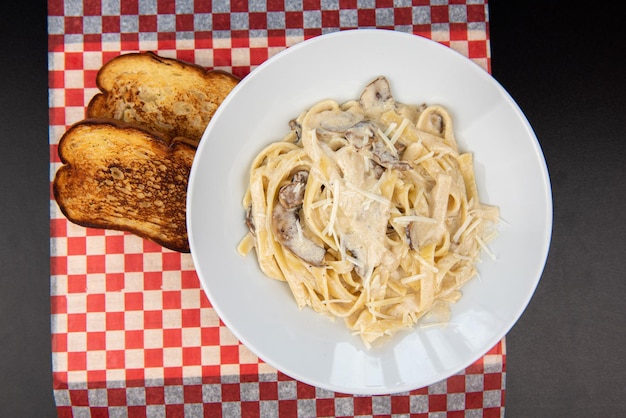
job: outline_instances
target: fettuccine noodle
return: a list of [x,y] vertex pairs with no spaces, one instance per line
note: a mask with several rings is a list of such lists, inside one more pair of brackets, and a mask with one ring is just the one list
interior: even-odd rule
[[379,77],[366,87],[359,99],[340,104],[332,100],[319,102],[290,123],[292,129],[285,138],[264,148],[251,165],[248,189],[243,200],[249,231],[237,248],[242,255],[255,250],[260,268],[269,277],[287,282],[299,308],[308,306],[318,312],[343,319],[348,328],[360,336],[368,348],[375,340],[413,326],[428,313],[436,313],[437,322],[446,323],[449,319],[448,304],[459,300],[461,287],[477,274],[476,266],[482,250],[491,255],[486,245],[496,234],[494,226],[499,217],[498,208],[480,203],[475,181],[472,154],[459,152],[450,115],[443,106],[406,105],[395,102],[385,77]]

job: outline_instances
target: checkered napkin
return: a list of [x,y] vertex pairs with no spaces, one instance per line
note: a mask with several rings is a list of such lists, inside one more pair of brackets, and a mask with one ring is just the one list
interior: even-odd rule
[[[459,374],[426,388],[389,396],[352,396],[323,390],[292,379],[263,362],[242,345],[223,324],[202,291],[190,255],[177,253],[124,232],[83,228],[66,221],[50,193],[51,257],[51,316],[54,395],[59,416],[182,417],[279,416],[503,416],[504,410],[506,345],[503,340],[477,362]],[[436,40],[467,56],[490,72],[487,1],[311,0],[194,1],[190,0],[132,1],[48,0],[50,127],[50,182],[60,165],[57,150],[58,141],[69,126],[85,117],[86,104],[98,92],[94,81],[99,67],[121,53],[151,50],[165,57],[174,57],[210,68],[222,69],[243,77],[269,57],[298,42],[325,33],[354,28],[383,28],[418,34]]]

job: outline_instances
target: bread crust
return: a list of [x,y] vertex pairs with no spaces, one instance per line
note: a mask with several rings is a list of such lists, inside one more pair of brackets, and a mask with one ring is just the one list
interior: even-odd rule
[[121,55],[109,61],[98,71],[96,84],[100,91],[89,102],[87,110],[87,118],[111,118],[126,122],[144,125],[154,131],[159,132],[169,141],[176,137],[185,137],[197,144],[218,107],[240,80],[228,72],[216,70],[207,70],[199,65],[170,58],[161,57],[152,52],[140,52]]
[[124,123],[113,119],[87,119],[72,125],[59,141],[58,152],[63,165],[57,170],[53,183],[53,194],[63,214],[72,222],[82,226],[126,231],[155,242],[162,246],[178,252],[190,252],[186,226],[186,196],[189,175],[196,149],[183,140],[175,139],[169,140],[161,135],[142,126]]

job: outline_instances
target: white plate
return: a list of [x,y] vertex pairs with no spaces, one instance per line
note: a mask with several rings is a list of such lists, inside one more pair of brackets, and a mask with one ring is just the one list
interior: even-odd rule
[[[549,248],[552,223],[552,204],[549,178],[542,152],[529,123],[506,91],[482,68],[449,48],[415,35],[383,30],[354,30],[325,35],[294,45],[265,62],[240,82],[214,115],[200,143],[190,177],[187,207],[189,237],[193,259],[202,285],[213,307],[234,335],[256,355],[285,374],[306,383],[337,392],[369,395],[395,393],[427,386],[455,374],[476,361],[504,337],[525,309],[540,279]],[[247,182],[248,168],[254,157],[264,146],[283,137],[289,131],[288,121],[322,99],[331,98],[340,102],[357,98],[366,84],[381,74],[389,79],[394,97],[400,102],[442,104],[452,112],[460,149],[473,152],[481,201],[499,206],[503,220],[499,237],[489,245],[497,260],[485,256],[479,267],[480,276],[464,287],[462,299],[452,307],[451,324],[444,328],[419,328],[399,334],[383,346],[367,350],[358,336],[351,335],[341,320],[333,322],[307,308],[299,312],[286,284],[268,278],[260,272],[254,253],[242,258],[235,249],[246,232],[241,204]]]

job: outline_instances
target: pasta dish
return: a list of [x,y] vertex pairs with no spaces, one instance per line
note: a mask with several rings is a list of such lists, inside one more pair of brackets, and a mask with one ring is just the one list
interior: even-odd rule
[[499,217],[498,207],[480,203],[475,179],[472,154],[459,152],[450,115],[444,106],[403,104],[394,100],[387,78],[379,77],[367,85],[358,99],[341,103],[331,100],[321,101],[289,123],[291,129],[283,139],[264,148],[252,162],[247,190],[243,200],[248,231],[237,250],[244,255],[254,250],[261,270],[271,278],[286,281],[299,308],[309,307],[318,312],[344,320],[348,329],[361,337],[366,346],[427,319],[440,325],[449,321],[449,305],[461,297],[461,287],[477,274],[476,265],[482,253],[492,256],[486,244],[497,234],[495,225]]

